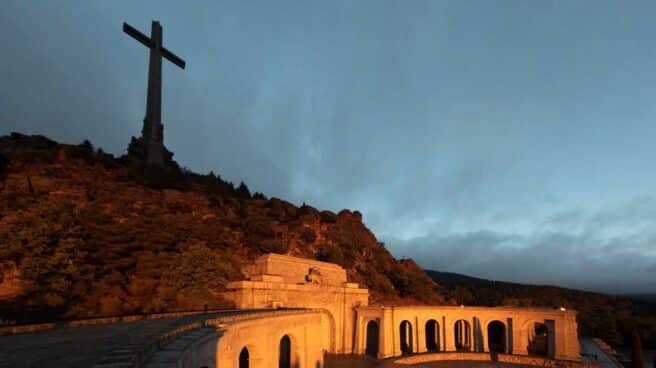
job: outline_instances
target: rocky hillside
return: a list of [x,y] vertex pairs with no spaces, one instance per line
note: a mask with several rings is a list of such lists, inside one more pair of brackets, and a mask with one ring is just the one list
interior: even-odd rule
[[338,213],[318,210],[308,205],[296,206],[284,200],[251,193],[244,183],[236,187],[213,173],[202,175],[179,169],[174,163],[165,169],[144,168],[131,155],[117,158],[96,149],[87,141],[79,145],[59,144],[41,136],[28,136],[14,133],[0,138],[0,319],[10,323],[119,314],[198,309],[227,306],[218,295],[228,281],[243,279],[242,268],[263,253],[274,252],[338,263],[347,269],[350,279],[370,288],[373,302],[389,304],[414,303],[444,303],[441,290],[412,260],[396,260],[366,227],[359,211],[343,210]]

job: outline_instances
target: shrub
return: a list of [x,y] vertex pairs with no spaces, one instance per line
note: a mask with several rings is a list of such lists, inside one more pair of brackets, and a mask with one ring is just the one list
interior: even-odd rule
[[306,243],[313,243],[315,242],[317,237],[315,232],[312,228],[304,227],[301,232],[300,237],[300,239]]
[[337,222],[337,215],[330,211],[322,211],[320,214],[322,223],[326,223],[333,224]]

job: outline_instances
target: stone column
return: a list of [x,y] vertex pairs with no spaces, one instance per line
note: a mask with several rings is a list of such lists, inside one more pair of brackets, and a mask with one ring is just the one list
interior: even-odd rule
[[514,326],[513,319],[511,318],[507,318],[506,322],[506,353],[511,354],[515,353],[514,352],[514,339],[513,330]]
[[445,351],[449,351],[450,352],[455,351],[455,335],[454,330],[455,326],[454,325],[455,321],[453,321],[447,318],[445,321]]
[[483,352],[489,352],[488,339],[488,330],[486,325],[481,325],[481,330],[482,344]]
[[417,339],[415,352],[422,353],[427,351],[426,344],[426,335],[425,324],[421,324],[419,319],[420,318],[416,317],[415,322],[417,326],[417,331],[416,335]]
[[386,358],[391,357],[395,355],[395,348],[397,344],[396,340],[398,340],[396,335],[396,329],[394,325],[393,313],[393,309],[389,308],[384,308],[380,326],[381,334],[379,353],[379,358]]
[[446,334],[447,336],[446,327],[446,321],[444,315],[441,320],[440,327],[440,351],[447,351],[446,346]]
[[562,318],[556,319],[555,324],[555,355],[556,359],[569,360],[580,360],[580,348],[577,333],[577,325],[574,313],[569,313]]
[[470,339],[469,344],[471,352],[477,351],[477,343],[475,333],[475,326],[478,326],[477,319],[474,317],[470,323],[470,335],[469,333]]
[[[554,320],[545,320],[545,324],[547,328],[548,333],[547,334],[547,356],[550,358],[556,358],[556,352],[558,351],[556,346],[557,342],[559,336],[556,334],[557,330],[556,328],[556,324]],[[564,347],[562,343],[565,340],[561,338],[560,351],[564,351]]]
[[[365,352],[366,340],[365,342],[366,336],[366,332],[362,329],[366,330],[367,324],[362,317],[358,315],[356,318],[355,333],[353,352],[355,354],[364,354]],[[356,312],[357,315],[357,309]]]
[[[512,329],[513,337],[513,354],[520,355],[528,355],[527,349],[528,339],[528,331],[527,331],[521,327],[525,324],[525,321],[520,319],[517,320],[513,319],[513,325]],[[527,327],[532,329],[532,326]]]

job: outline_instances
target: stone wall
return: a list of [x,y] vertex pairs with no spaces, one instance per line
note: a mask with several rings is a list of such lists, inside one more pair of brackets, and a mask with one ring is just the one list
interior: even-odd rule
[[[332,353],[351,353],[353,349],[352,343],[354,334],[355,308],[368,305],[368,290],[359,288],[357,284],[346,282],[346,271],[337,265],[321,262],[280,255],[269,254],[259,258],[255,263],[249,281],[242,281],[229,283],[223,297],[233,301],[238,309],[267,308],[275,308],[279,307],[292,308],[313,308],[327,311],[332,319],[332,333],[333,339],[330,343],[328,351]],[[310,268],[319,270],[317,279],[307,278]]]
[[281,342],[282,338],[286,336],[291,340],[291,366],[299,368],[310,368],[323,367],[323,361],[324,353],[329,350],[331,323],[330,318],[327,313],[320,311],[307,311],[300,313],[281,315],[269,315],[265,318],[241,320],[219,326],[220,334],[216,351],[216,367],[234,368],[239,367],[239,358],[244,348],[248,351],[250,368],[261,368],[278,366]]
[[[580,361],[576,316],[576,312],[562,309],[543,308],[420,306],[386,307],[378,306],[368,306],[368,290],[359,288],[357,284],[347,282],[345,270],[337,265],[280,255],[268,254],[257,259],[249,272],[250,280],[229,283],[224,297],[234,301],[238,309],[286,307],[317,309],[327,312],[329,335],[326,351],[341,354],[365,354],[367,350],[367,324],[372,320],[378,328],[375,355],[379,358],[389,358],[404,354],[424,353],[429,350],[439,352],[469,351],[483,353],[493,350],[518,356],[528,356],[530,347],[540,346],[541,354],[548,358],[567,361]],[[458,346],[455,335],[456,323],[469,326],[460,337],[465,336],[467,342],[466,346]],[[494,342],[487,335],[492,322],[497,332],[497,338]],[[429,343],[427,331],[431,331],[434,342]],[[401,342],[401,332],[410,345]],[[536,325],[543,329],[536,333]],[[434,327],[429,330],[427,323]],[[492,342],[495,348],[488,346]],[[408,328],[401,329],[402,324]]]
[[452,352],[456,350],[455,325],[458,320],[467,321],[471,352],[489,352],[488,326],[494,320],[503,325],[505,340],[505,352],[517,355],[527,355],[529,342],[535,323],[544,323],[549,329],[549,339],[547,356],[555,359],[576,361],[580,360],[576,318],[576,312],[572,311],[542,308],[521,308],[499,307],[493,308],[473,307],[427,306],[393,307],[372,307],[357,307],[357,328],[355,338],[354,353],[364,354],[367,340],[366,331],[367,323],[374,320],[379,326],[379,343],[378,358],[384,358],[402,355],[400,332],[402,322],[407,321],[410,325],[412,345],[411,353],[422,353],[427,351],[426,340],[426,324],[430,321],[436,321],[439,338],[437,339],[438,351]]

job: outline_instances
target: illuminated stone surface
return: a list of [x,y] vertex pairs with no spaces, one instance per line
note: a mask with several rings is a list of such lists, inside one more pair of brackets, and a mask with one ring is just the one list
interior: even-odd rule
[[[575,311],[540,308],[425,306],[388,307],[368,305],[368,290],[347,282],[345,271],[337,265],[286,256],[268,254],[259,258],[247,272],[250,280],[229,283],[224,296],[234,301],[241,310],[213,315],[192,316],[60,329],[0,337],[0,367],[89,367],[116,368],[128,366],[126,362],[148,350],[145,368],[239,367],[245,360],[251,368],[277,367],[282,357],[294,368],[324,368],[324,353],[370,355],[379,358],[405,357],[395,361],[399,364],[425,364],[431,360],[489,360],[496,356],[501,363],[528,364],[554,366],[556,358],[563,367],[581,367]],[[175,334],[170,334],[195,321],[203,322]],[[488,362],[478,366],[499,366],[499,362]],[[387,367],[397,366],[387,360],[380,363]],[[529,356],[537,351],[542,352],[543,358]],[[434,366],[450,366],[446,361]]]
[[[572,361],[580,361],[575,311],[546,308],[419,306],[390,307],[368,306],[368,291],[348,282],[344,270],[336,265],[293,257],[268,254],[257,259],[250,270],[250,280],[229,283],[225,296],[234,301],[239,309],[278,307],[299,307],[326,311],[328,321],[314,324],[312,335],[319,346],[303,346],[314,354],[320,348],[334,354],[372,354],[381,359],[415,353],[460,351],[488,353],[491,345],[500,353],[524,356],[537,352],[547,358]],[[220,350],[218,361],[222,359],[221,351],[232,354],[231,362],[235,362],[240,351],[247,345],[256,351],[262,351],[262,337],[279,332],[281,327],[270,323],[265,319],[247,325],[230,327],[226,330],[241,337],[232,341],[230,350]],[[376,325],[377,336],[366,336],[370,322]],[[491,323],[496,329],[496,341],[488,334]],[[254,362],[251,367],[270,367]],[[310,367],[308,360],[299,367]],[[276,338],[266,337],[267,344]],[[308,336],[299,331],[300,336]]]

